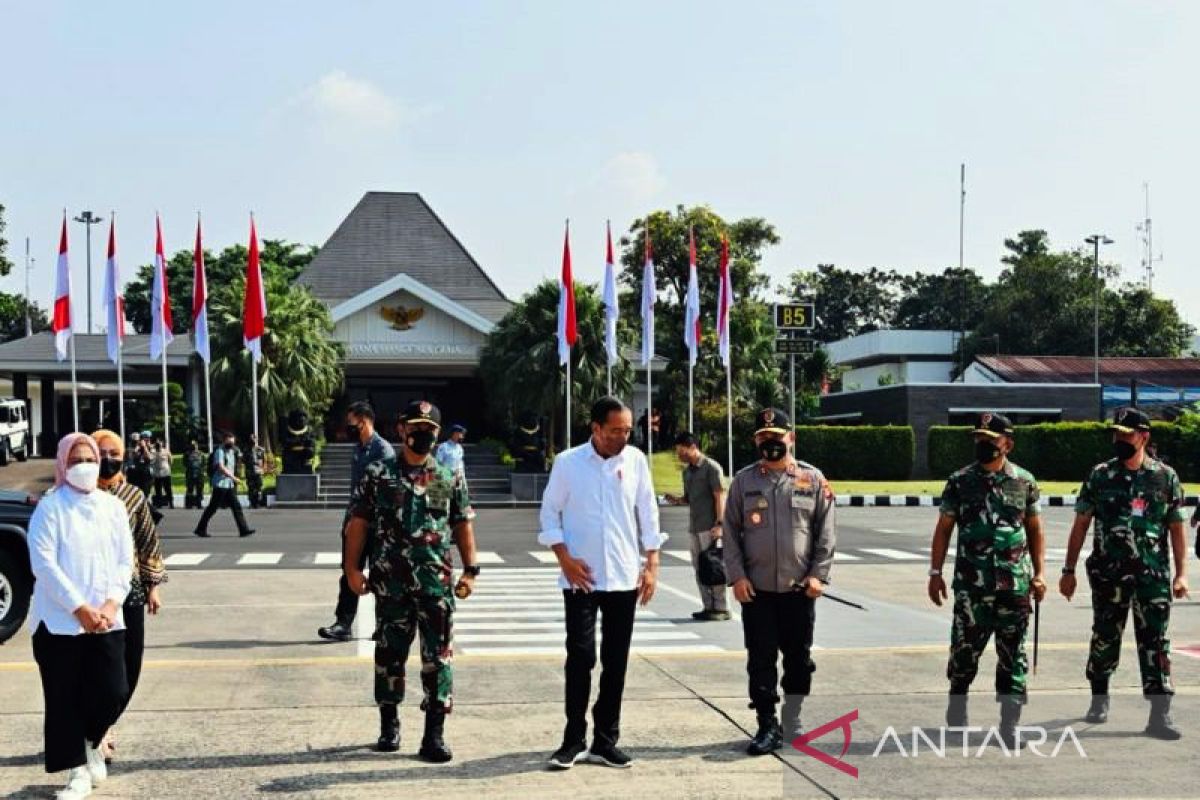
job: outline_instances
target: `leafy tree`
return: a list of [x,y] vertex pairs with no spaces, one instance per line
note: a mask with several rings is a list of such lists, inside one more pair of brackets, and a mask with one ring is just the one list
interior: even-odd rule
[[[319,419],[328,409],[343,383],[341,346],[330,339],[334,326],[327,307],[313,296],[307,287],[291,284],[283,273],[273,270],[264,276],[268,313],[262,349],[262,360],[258,367],[260,427],[260,441],[267,449],[280,422],[292,409],[300,408]],[[242,314],[245,277],[237,275],[230,282],[215,287],[210,298],[209,317],[212,356],[211,373],[215,423],[222,418],[243,421],[242,432],[248,434],[252,411],[250,354],[244,347]]]
[[1183,321],[1173,301],[1156,297],[1143,286],[1128,284],[1115,291],[1106,291],[1102,313],[1101,345],[1103,354],[1109,356],[1152,357],[1178,357],[1190,351],[1195,329]]
[[[549,440],[558,443],[565,407],[565,370],[559,364],[556,335],[559,294],[557,281],[544,281],[519,300],[490,333],[481,354],[480,370],[492,416],[508,428],[514,427],[523,412],[532,412],[550,418]],[[596,287],[576,282],[575,293],[578,338],[572,352],[572,431],[582,432],[586,427],[591,402],[607,393],[607,377],[603,306]],[[618,396],[629,396],[634,370],[622,358],[613,368],[613,389]],[[618,325],[618,343],[627,347],[632,341],[631,330],[623,323]],[[581,438],[574,434],[571,441],[578,442]]]
[[[0,292],[0,342],[5,342],[24,337],[26,333],[26,325],[25,318],[27,303],[23,295]],[[47,313],[35,303],[28,304],[33,334],[51,329]]]
[[895,271],[873,268],[863,271],[841,269],[831,264],[821,264],[813,271],[798,271],[791,276],[789,296],[797,301],[812,300],[816,302],[816,325],[812,335],[820,342],[830,342],[876,330],[893,327],[903,285],[903,278]]
[[8,241],[4,236],[6,225],[4,218],[5,207],[0,203],[0,277],[7,276],[11,271],[14,266],[7,256],[7,249]]
[[974,330],[983,317],[990,297],[990,288],[979,274],[971,269],[948,268],[941,273],[921,273],[899,276],[900,299],[890,326],[899,329],[922,330]]
[[[168,259],[168,287],[174,332],[179,333],[190,329],[193,282],[193,249],[179,250]],[[317,248],[276,240],[262,240],[260,252],[260,263],[265,277],[277,277],[290,284],[316,255]],[[210,297],[220,288],[230,285],[239,277],[244,281],[248,258],[248,248],[239,244],[224,248],[217,256],[205,249],[206,276]],[[150,301],[153,283],[153,264],[146,264],[138,267],[136,279],[128,283],[125,290],[126,315],[135,330],[147,334],[151,329]]]

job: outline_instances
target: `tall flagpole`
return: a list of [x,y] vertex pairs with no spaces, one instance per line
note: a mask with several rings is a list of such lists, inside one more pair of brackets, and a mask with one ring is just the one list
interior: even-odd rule
[[651,455],[653,451],[653,430],[652,382],[652,376],[651,372],[653,353],[651,348],[650,356],[647,360],[647,408],[646,412],[647,424],[646,436],[647,438],[647,456]]
[[117,359],[118,385],[118,406],[119,428],[122,442],[126,442],[126,432],[124,402],[123,365],[123,348],[119,347]]
[[688,422],[689,432],[694,433],[695,429],[694,424],[694,368],[689,359],[688,379],[689,387],[689,399]]
[[565,434],[566,450],[571,447],[571,381],[571,359],[569,354],[566,363],[566,411]]
[[165,333],[161,357],[162,373],[164,424],[164,444],[169,450],[170,446],[169,397],[167,386],[167,347]]
[[727,359],[726,370],[727,398],[727,431],[728,453],[728,470],[727,474],[731,476],[734,474],[733,449],[732,401],[731,366],[731,353],[729,359]]
[[76,366],[76,350],[73,329],[70,337],[71,373],[73,410],[74,432],[80,431],[78,394]]
[[204,366],[205,401],[206,405],[208,452],[211,453],[213,448],[212,410],[210,380],[209,367],[209,363],[201,359]]
[[258,403],[257,364],[255,360],[253,352],[248,352],[251,363],[252,403],[252,409],[253,431],[256,436],[258,435],[258,424],[259,420]]

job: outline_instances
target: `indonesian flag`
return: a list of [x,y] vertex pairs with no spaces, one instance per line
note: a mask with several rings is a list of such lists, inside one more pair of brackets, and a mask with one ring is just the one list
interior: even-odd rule
[[201,224],[198,217],[196,231],[194,255],[194,268],[192,313],[194,344],[195,351],[206,364],[210,363],[210,350],[208,334],[207,307],[207,290],[201,231]]
[[249,254],[243,311],[243,338],[245,346],[252,353],[255,364],[261,361],[261,343],[265,330],[265,321],[267,314],[265,295],[261,272],[259,248],[254,220],[252,215],[251,220]]
[[121,281],[119,267],[116,255],[115,234],[115,213],[110,220],[110,230],[108,242],[103,302],[107,311],[107,352],[110,359],[114,364],[118,364],[125,334],[125,325],[123,299],[121,292]]
[[684,335],[684,340],[688,348],[689,358],[689,365],[696,365],[701,334],[699,289],[698,283],[696,250],[694,236],[694,231],[689,229],[689,279],[686,300]]
[[647,218],[647,224],[645,232],[645,252],[641,308],[643,323],[641,357],[641,364],[646,367],[650,365],[654,352],[654,309],[656,294],[652,245]]
[[730,364],[730,316],[733,304],[735,300],[733,292],[731,273],[729,266],[729,247],[727,234],[722,240],[719,271],[719,282],[717,316],[717,324],[719,335],[719,351],[722,365],[728,368]]
[[559,360],[560,365],[567,364],[570,358],[570,352],[577,339],[576,309],[569,243],[569,226],[565,233],[560,281],[560,299],[558,313],[558,327],[557,331]]
[[607,244],[603,291],[603,301],[605,308],[605,342],[607,357],[607,362],[610,367],[618,362],[617,325],[619,315],[618,300],[610,223],[607,227]]
[[71,309],[71,282],[68,253],[67,220],[64,211],[57,265],[55,298],[53,312],[52,329],[54,333],[57,359],[62,362],[68,355],[68,343],[73,333]]
[[154,277],[151,300],[152,327],[150,345],[150,354],[152,359],[159,359],[173,339],[171,310],[167,285],[166,264],[163,245],[160,219],[156,214],[156,243],[154,269]]

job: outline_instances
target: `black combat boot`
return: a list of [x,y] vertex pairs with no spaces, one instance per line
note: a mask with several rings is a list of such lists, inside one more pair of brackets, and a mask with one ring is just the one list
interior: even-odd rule
[[782,747],[782,736],[779,723],[773,707],[768,711],[758,711],[757,715],[758,727],[757,731],[746,751],[750,756],[763,756],[778,750]]
[[800,695],[789,695],[784,698],[781,709],[781,735],[783,743],[789,743],[804,733],[801,718],[802,703],[804,698]]
[[1019,749],[1016,730],[1019,723],[1022,711],[1022,704],[1017,697],[1004,697],[1000,702],[1000,716],[999,735],[1001,740],[1010,751],[1015,751]]
[[423,759],[435,763],[442,763],[450,761],[453,757],[451,751],[446,745],[443,738],[445,715],[445,711],[440,709],[435,710],[431,708],[426,710],[424,734],[419,752],[419,756]]
[[400,744],[400,724],[397,704],[381,704],[379,708],[380,718],[380,735],[375,749],[380,752],[395,752],[399,750]]
[[1145,733],[1154,738],[1171,741],[1182,738],[1182,732],[1174,723],[1170,714],[1170,707],[1173,695],[1167,694],[1149,695],[1151,707],[1148,723],[1145,729]]
[[1099,724],[1107,722],[1110,704],[1108,681],[1091,681],[1092,695],[1091,703],[1085,717],[1085,721],[1091,724]]
[[947,727],[968,727],[968,695],[964,693],[960,694],[950,693],[945,716]]

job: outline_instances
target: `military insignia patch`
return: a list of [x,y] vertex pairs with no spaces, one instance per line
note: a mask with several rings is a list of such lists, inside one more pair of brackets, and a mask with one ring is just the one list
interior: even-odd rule
[[769,507],[769,501],[765,498],[760,497],[756,504],[757,508],[761,509],[765,509]]
[[762,514],[756,511],[750,514],[750,521],[752,525],[757,525],[761,524],[762,520]]

